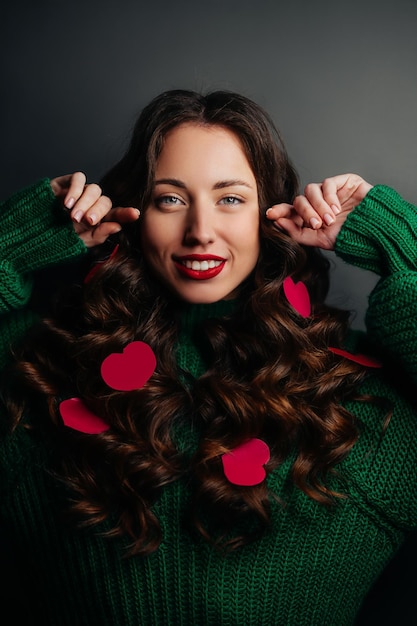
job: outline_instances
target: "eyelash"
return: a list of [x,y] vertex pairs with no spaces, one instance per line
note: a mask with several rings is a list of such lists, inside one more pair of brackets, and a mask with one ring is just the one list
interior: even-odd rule
[[[173,195],[165,195],[155,199],[155,204],[158,206],[165,204],[167,204],[171,206],[177,205],[177,204],[182,201],[177,197]],[[172,200],[174,200],[177,202],[172,202]]]
[[242,199],[235,196],[227,196],[223,198],[222,197],[221,202],[222,202],[226,200],[232,200],[235,202],[224,202],[224,204],[231,206],[239,204],[243,202],[243,200]]
[[[167,205],[172,206],[176,206],[182,202],[179,198],[173,195],[165,195],[156,199],[155,202],[156,206]],[[242,203],[243,201],[240,197],[229,195],[222,198],[219,203],[223,204],[227,206],[234,206]]]

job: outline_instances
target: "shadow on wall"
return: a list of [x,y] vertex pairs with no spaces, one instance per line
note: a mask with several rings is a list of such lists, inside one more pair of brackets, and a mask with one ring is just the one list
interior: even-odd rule
[[329,305],[339,308],[351,311],[352,315],[351,322],[352,328],[359,330],[365,330],[365,316],[368,304],[368,297],[378,281],[379,277],[371,272],[345,263],[332,252],[324,251],[324,254],[330,262],[331,266],[329,295],[326,300]]

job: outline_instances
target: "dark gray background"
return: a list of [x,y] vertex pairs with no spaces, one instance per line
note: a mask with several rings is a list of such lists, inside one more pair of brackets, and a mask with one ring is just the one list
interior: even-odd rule
[[[416,175],[417,157],[417,34],[417,3],[413,0],[354,0],[350,2],[294,0],[208,0],[110,1],[16,0],[1,9],[0,26],[2,94],[1,101],[1,166],[0,197],[4,198],[13,191],[39,178],[82,169],[93,182],[120,156],[138,111],[149,99],[164,89],[182,87],[203,90],[222,88],[237,90],[259,102],[271,113],[281,131],[303,184],[349,170],[360,174],[373,183],[381,182],[394,186],[405,198],[417,203]],[[352,324],[362,328],[368,293],[376,281],[374,276],[337,262],[332,283],[331,302],[358,311]]]
[[[239,91],[256,100],[270,112],[279,127],[303,184],[346,171],[356,172],[371,182],[393,185],[405,198],[417,204],[416,172],[417,168],[417,4],[414,0],[378,1],[238,0],[80,1],[45,0],[15,1],[3,6],[0,14],[1,112],[0,118],[1,198],[41,177],[58,175],[80,169],[94,182],[122,153],[138,111],[149,99],[164,89],[183,87],[200,90],[223,88]],[[416,584],[413,553],[407,550],[362,623],[394,624],[417,624],[417,613],[412,610],[406,584]],[[376,277],[336,261],[330,298],[337,305],[357,310],[354,325],[361,328],[368,295]],[[402,570],[407,577],[399,583]]]

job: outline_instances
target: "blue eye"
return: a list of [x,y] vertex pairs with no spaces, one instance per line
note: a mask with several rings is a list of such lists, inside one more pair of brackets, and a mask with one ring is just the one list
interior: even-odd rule
[[239,204],[243,201],[242,200],[234,196],[228,196],[221,199],[220,203],[231,206]]
[[183,204],[180,198],[172,195],[165,195],[157,198],[154,201],[155,206],[162,209],[167,209],[179,206]]
[[157,201],[158,204],[176,204],[180,202],[179,198],[178,198],[174,196],[164,196],[157,199]]

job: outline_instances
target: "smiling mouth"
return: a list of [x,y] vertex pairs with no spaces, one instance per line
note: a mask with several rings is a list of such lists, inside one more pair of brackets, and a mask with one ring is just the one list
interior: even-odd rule
[[207,258],[203,259],[189,258],[184,258],[178,259],[174,259],[174,262],[179,272],[188,278],[199,280],[212,278],[218,275],[223,269],[226,262],[224,259],[216,258]]
[[214,268],[220,266],[223,261],[219,260],[209,259],[211,260],[204,260],[202,261],[186,259],[187,260],[180,261],[187,269],[191,269],[197,271],[206,271]]

